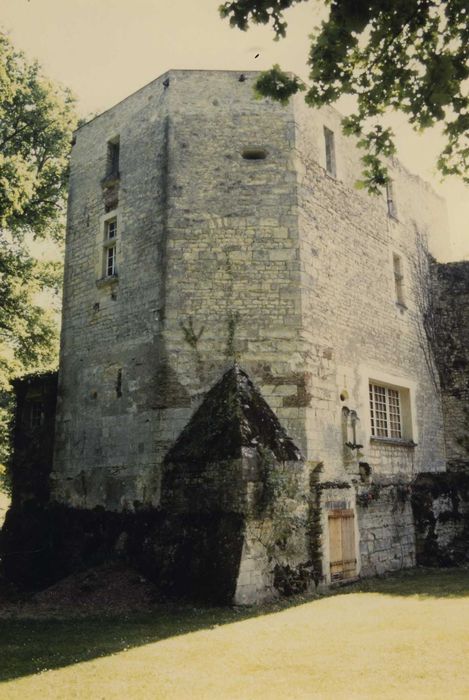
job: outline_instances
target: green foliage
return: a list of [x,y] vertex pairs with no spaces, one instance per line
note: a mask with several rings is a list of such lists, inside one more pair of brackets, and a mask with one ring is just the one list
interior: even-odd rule
[[300,91],[304,91],[306,88],[302,82],[295,76],[288,75],[282,71],[276,63],[272,69],[261,74],[255,85],[256,93],[261,97],[271,97],[283,104],[287,104],[290,97]]
[[0,464],[4,463],[6,450],[5,433],[8,420],[8,383],[11,378],[27,371],[48,367],[57,360],[57,321],[53,301],[48,299],[49,311],[44,310],[41,300],[43,294],[58,293],[62,275],[61,263],[37,260],[34,252],[39,240],[46,249],[63,241],[65,200],[69,150],[76,119],[72,98],[69,91],[53,84],[43,76],[38,63],[29,63],[21,53],[15,51],[7,36],[0,32]]
[[[388,178],[384,159],[395,152],[393,131],[383,126],[383,118],[392,111],[402,111],[416,131],[421,131],[440,123],[447,142],[436,164],[444,175],[460,175],[465,182],[469,182],[469,98],[467,88],[469,76],[469,8],[467,0],[348,0],[323,0],[330,9],[328,18],[313,35],[308,61],[311,83],[305,98],[309,105],[317,107],[335,102],[342,95],[354,95],[356,104],[355,112],[343,119],[343,132],[359,137],[359,146],[366,151],[362,159],[364,168],[360,186],[376,193]],[[286,25],[282,11],[297,4],[298,0],[240,0],[224,3],[220,9],[221,16],[229,18],[231,25],[246,31],[250,23],[273,24],[276,39],[286,35]],[[283,102],[296,91],[291,78],[277,67],[260,76],[258,84],[259,91]],[[279,92],[276,86],[286,84]]]
[[231,27],[237,27],[245,31],[248,29],[249,22],[267,24],[272,21],[276,39],[285,36],[287,24],[283,18],[283,11],[287,8],[306,0],[239,0],[237,1],[229,1],[220,6],[220,13],[223,18],[229,17]]

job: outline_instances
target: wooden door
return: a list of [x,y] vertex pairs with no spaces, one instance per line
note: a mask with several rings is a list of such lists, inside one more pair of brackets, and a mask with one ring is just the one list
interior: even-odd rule
[[355,540],[354,525],[354,512],[350,509],[338,510],[330,511],[328,515],[329,533],[330,565],[331,581],[336,581],[356,577],[356,571]]

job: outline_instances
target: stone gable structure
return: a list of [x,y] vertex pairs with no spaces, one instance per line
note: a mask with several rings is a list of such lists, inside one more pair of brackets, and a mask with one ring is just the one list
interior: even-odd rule
[[[242,541],[235,600],[249,602],[321,581],[327,583],[414,565],[416,553],[410,487],[417,474],[445,471],[445,448],[441,391],[431,367],[431,352],[423,325],[422,297],[428,293],[420,272],[423,240],[437,257],[447,228],[444,202],[423,182],[395,161],[389,162],[392,183],[382,195],[373,197],[354,186],[361,173],[360,153],[352,139],[341,136],[339,113],[332,109],[310,110],[299,97],[285,106],[252,95],[256,73],[173,70],[165,74],[77,130],[71,160],[61,348],[54,463],[51,478],[52,499],[64,507],[89,511],[97,507],[111,513],[174,509],[185,516],[199,512],[199,497],[244,520],[236,536],[237,548]],[[243,420],[258,435],[266,468],[251,479],[245,476],[251,459],[241,438],[232,455],[233,433],[243,435]],[[234,376],[253,387],[256,407],[224,404],[219,390],[228,390]],[[284,458],[258,426],[268,413],[258,407],[265,401],[289,456]],[[261,474],[271,490],[270,510],[254,515],[251,507]],[[285,463],[296,477],[270,479]],[[202,402],[214,385],[217,401]],[[227,473],[239,487],[227,487]],[[225,429],[227,454],[221,459]]]

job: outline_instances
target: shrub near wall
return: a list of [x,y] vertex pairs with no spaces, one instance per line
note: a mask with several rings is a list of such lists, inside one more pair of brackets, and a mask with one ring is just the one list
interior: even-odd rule
[[415,522],[417,563],[422,565],[447,566],[469,562],[469,474],[461,473],[441,472],[443,473],[423,473],[418,475],[412,486],[412,508]]

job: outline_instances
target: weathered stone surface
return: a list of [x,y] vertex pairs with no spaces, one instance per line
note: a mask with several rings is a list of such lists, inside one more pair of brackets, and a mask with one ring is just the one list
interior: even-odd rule
[[[415,552],[411,509],[401,490],[421,471],[438,473],[445,469],[444,414],[451,467],[465,465],[466,376],[468,317],[450,298],[467,299],[465,266],[439,266],[441,309],[458,332],[448,334],[455,349],[450,380],[442,392],[428,365],[428,341],[422,333],[418,267],[421,241],[427,239],[435,256],[447,222],[444,205],[425,183],[405,170],[395,159],[389,162],[398,215],[389,216],[385,197],[372,197],[354,186],[363,166],[353,140],[342,137],[339,114],[332,109],[310,110],[296,97],[286,106],[253,97],[254,73],[247,72],[242,83],[235,71],[170,71],[79,129],[72,154],[66,249],[62,338],[52,496],[66,506],[91,512],[97,507],[115,513],[163,508],[182,526],[180,551],[189,552],[199,537],[202,542],[194,572],[201,570],[200,562],[230,537],[209,538],[210,517],[218,518],[215,530],[232,534],[236,555],[229,565],[231,573],[239,565],[234,596],[238,602],[252,602],[272,593],[297,589],[318,578],[318,539],[322,528],[323,582],[331,582],[329,512],[345,510],[353,525],[355,573],[366,575],[413,564]],[[401,435],[372,435],[369,382],[399,391]],[[105,277],[106,222],[116,219],[117,274]],[[106,184],[107,143],[120,140],[119,176]],[[324,126],[335,134],[336,178],[326,173]],[[323,463],[323,489],[310,483],[318,463]],[[259,161],[242,157],[246,150],[266,152]],[[395,256],[400,259],[400,279],[396,279]],[[194,536],[184,519],[193,516]],[[366,502],[367,492],[380,496]]]
[[299,450],[280,424],[277,417],[246,374],[238,365],[234,365],[207,393],[201,405],[194,414],[164,459],[166,464],[173,462],[206,463],[241,458],[243,447],[252,447],[254,451],[261,448],[270,450],[278,461],[298,461],[302,458]]

